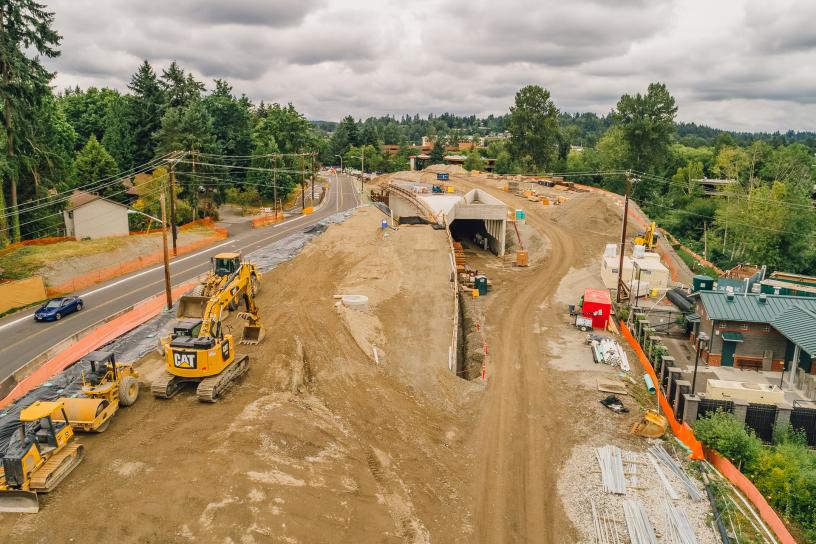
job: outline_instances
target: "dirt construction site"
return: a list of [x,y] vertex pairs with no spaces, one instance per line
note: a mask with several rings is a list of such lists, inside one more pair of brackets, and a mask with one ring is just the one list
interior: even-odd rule
[[[87,449],[84,461],[44,500],[37,515],[0,514],[0,539],[7,543],[108,542],[335,543],[340,542],[449,543],[555,543],[594,542],[590,499],[596,500],[623,534],[625,525],[621,497],[606,497],[593,450],[611,444],[642,459],[630,463],[644,474],[628,496],[655,506],[648,516],[663,535],[660,485],[644,456],[652,442],[628,432],[652,401],[629,384],[630,394],[622,397],[630,413],[613,413],[599,402],[598,380],[617,379],[619,370],[594,363],[582,332],[575,328],[566,310],[590,287],[602,287],[597,262],[606,244],[619,242],[621,209],[614,201],[594,192],[570,192],[559,206],[524,202],[485,179],[451,172],[450,181],[460,192],[478,188],[527,214],[517,237],[529,251],[530,267],[520,267],[465,242],[465,259],[491,279],[489,295],[461,299],[477,306],[485,345],[484,374],[469,380],[451,370],[451,338],[456,308],[449,238],[445,230],[422,224],[381,228],[386,215],[375,206],[362,206],[310,242],[299,255],[264,275],[257,300],[267,336],[259,345],[237,347],[250,358],[250,371],[216,404],[199,403],[191,389],[164,401],[150,396],[150,382],[165,368],[162,357],[154,352],[136,362],[143,394],[134,405],[121,411],[103,434],[78,436]],[[706,502],[682,502],[699,543],[714,542]],[[338,297],[353,294],[368,297],[364,306],[344,306]],[[425,174],[404,171],[399,178],[419,182]],[[633,356],[631,376],[643,376]],[[238,327],[236,314],[229,316],[227,326]]]

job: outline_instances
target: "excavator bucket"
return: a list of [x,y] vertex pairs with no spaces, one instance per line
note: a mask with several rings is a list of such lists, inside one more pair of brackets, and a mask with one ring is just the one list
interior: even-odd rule
[[185,295],[180,298],[177,311],[177,317],[183,319],[199,319],[203,318],[207,305],[211,297],[190,295]]
[[39,510],[38,496],[36,492],[17,490],[4,490],[0,492],[0,512],[19,513],[37,513]]
[[632,434],[639,436],[650,438],[659,438],[666,432],[668,425],[666,418],[653,410],[647,410],[640,421],[633,424],[631,430]]
[[252,344],[259,344],[263,339],[265,335],[265,328],[259,323],[254,324],[249,324],[244,326],[239,343],[251,345]]

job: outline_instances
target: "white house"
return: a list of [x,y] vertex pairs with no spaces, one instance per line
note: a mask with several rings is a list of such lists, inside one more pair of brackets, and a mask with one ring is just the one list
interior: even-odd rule
[[66,234],[79,240],[88,238],[92,239],[115,236],[124,236],[129,234],[128,207],[124,205],[107,199],[98,195],[81,191],[75,191],[68,202],[69,206],[63,212],[66,228]]

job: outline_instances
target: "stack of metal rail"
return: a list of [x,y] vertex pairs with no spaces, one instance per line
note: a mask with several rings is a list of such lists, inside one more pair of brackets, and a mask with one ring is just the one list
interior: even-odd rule
[[624,501],[624,513],[631,544],[660,544],[656,536],[643,505],[639,501],[629,500]]
[[671,505],[668,501],[664,501],[664,508],[666,519],[666,533],[664,541],[668,544],[698,544],[690,523],[686,515],[682,510]]
[[622,495],[626,493],[626,479],[624,471],[622,453],[619,447],[613,446],[605,446],[595,450],[597,460],[600,467],[604,492]]
[[698,489],[692,479],[687,475],[685,471],[663,447],[662,445],[658,444],[652,447],[647,451],[678,476],[686,489],[690,499],[694,501],[701,501],[704,497]]

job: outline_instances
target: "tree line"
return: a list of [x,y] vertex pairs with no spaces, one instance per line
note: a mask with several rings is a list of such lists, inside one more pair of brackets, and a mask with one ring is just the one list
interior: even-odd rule
[[[74,188],[84,188],[122,202],[128,189],[119,182],[141,172],[151,172],[160,166],[159,175],[166,175],[166,157],[173,151],[189,151],[188,159],[177,164],[182,218],[187,219],[204,212],[197,206],[201,197],[222,202],[230,189],[249,187],[263,199],[275,195],[282,200],[313,166],[311,160],[300,155],[316,152],[323,138],[319,130],[290,104],[253,104],[245,95],[237,96],[227,80],[215,79],[209,86],[174,62],[158,73],[146,60],[134,72],[124,93],[110,88],[70,88],[56,94],[50,86],[54,76],[43,67],[40,57],[58,57],[61,38],[53,26],[53,14],[33,0],[14,0],[0,4],[0,106],[3,122],[0,144],[4,152],[0,158],[0,244],[61,233],[63,223],[61,212]],[[140,195],[140,210],[153,214],[158,210],[157,189]],[[189,157],[197,158],[202,164],[197,166]]]

